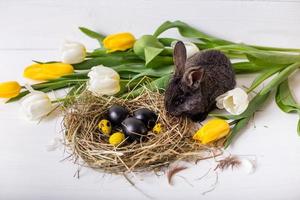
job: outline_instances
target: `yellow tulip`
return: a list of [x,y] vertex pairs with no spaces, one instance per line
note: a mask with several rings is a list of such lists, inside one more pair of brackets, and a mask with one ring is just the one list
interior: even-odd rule
[[27,78],[35,80],[50,80],[59,78],[62,76],[67,75],[73,73],[74,70],[72,65],[63,63],[49,63],[47,64],[33,64],[25,68],[23,75],[26,79]]
[[10,82],[6,82],[0,83],[0,98],[11,98],[16,96],[20,93],[21,87],[18,82],[12,81],[8,81]]
[[128,49],[132,48],[136,40],[134,36],[130,33],[124,32],[126,33],[120,33],[109,35],[103,40],[103,44],[104,46],[107,50],[107,52],[124,51]]
[[217,140],[221,138],[227,136],[230,131],[230,126],[225,120],[219,119],[212,119],[205,124],[194,134],[193,139],[200,141],[202,144],[206,144]]

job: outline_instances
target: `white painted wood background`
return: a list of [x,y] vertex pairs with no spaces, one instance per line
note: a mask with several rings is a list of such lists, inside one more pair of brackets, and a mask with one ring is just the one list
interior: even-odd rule
[[[24,83],[21,75],[24,67],[30,64],[32,59],[39,60],[55,60],[59,58],[58,46],[65,39],[80,40],[89,48],[95,48],[98,43],[85,37],[77,30],[77,26],[85,26],[107,34],[116,32],[129,31],[138,36],[147,33],[152,33],[155,28],[165,20],[174,20],[179,19],[217,36],[232,40],[255,44],[300,48],[300,1],[272,0],[274,1],[244,0],[221,1],[215,0],[113,0],[90,0],[86,1],[70,0],[0,0],[0,81],[17,80]],[[189,185],[180,177],[175,178],[176,186],[169,186],[165,176],[158,177],[147,175],[133,179],[139,188],[155,199],[229,199],[296,200],[300,199],[300,138],[296,133],[297,115],[286,115],[278,109],[273,100],[270,100],[263,110],[257,114],[255,118],[228,151],[240,155],[254,155],[257,159],[258,169],[253,175],[246,175],[240,171],[229,171],[219,174],[219,182],[215,190],[204,195],[202,193],[210,188],[216,179],[213,173],[200,181],[193,180],[204,174],[213,162],[205,161],[181,173],[193,186]],[[48,153],[45,147],[50,140],[59,134],[61,119],[53,117],[38,124],[30,123],[21,119],[18,114],[18,103],[0,106],[0,200],[17,199],[29,200],[38,199],[148,199],[121,177],[101,174],[87,169],[82,170],[80,179],[72,178],[77,168],[70,161],[59,162],[65,155],[62,150]],[[300,72],[290,77],[290,83],[296,98],[300,103]],[[254,75],[238,76],[238,84],[249,85]],[[175,31],[169,31],[169,35],[176,35]]]

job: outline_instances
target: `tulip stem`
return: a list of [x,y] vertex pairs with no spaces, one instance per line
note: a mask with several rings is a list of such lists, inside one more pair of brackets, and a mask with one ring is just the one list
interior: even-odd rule
[[85,82],[89,79],[69,79],[71,80],[66,79],[64,80],[62,80],[50,82],[41,83],[34,85],[32,85],[33,89],[37,89],[37,90],[46,88],[54,86],[63,84],[67,84],[81,82]]

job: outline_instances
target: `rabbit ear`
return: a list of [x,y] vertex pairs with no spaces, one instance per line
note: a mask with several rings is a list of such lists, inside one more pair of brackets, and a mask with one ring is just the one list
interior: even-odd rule
[[186,53],[186,49],[184,43],[180,41],[178,41],[175,46],[173,56],[174,63],[176,68],[175,70],[175,74],[177,75],[181,75],[183,74],[185,70],[184,70],[187,57]]
[[197,89],[202,81],[205,73],[203,68],[195,67],[190,67],[192,68],[188,68],[184,74],[183,78],[183,82],[188,86],[194,89]]

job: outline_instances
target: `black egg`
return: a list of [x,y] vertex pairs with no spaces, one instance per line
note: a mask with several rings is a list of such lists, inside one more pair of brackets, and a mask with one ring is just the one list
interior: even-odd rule
[[134,117],[142,121],[149,130],[153,128],[154,127],[157,120],[157,115],[152,111],[146,108],[143,108],[136,110],[133,114]]
[[130,140],[139,140],[144,136],[146,135],[148,130],[147,129],[144,123],[140,120],[133,117],[130,117],[126,119],[122,122],[122,129],[126,136],[128,136]]
[[127,117],[129,113],[127,109],[119,105],[115,105],[111,106],[108,110],[108,120],[114,125],[120,125],[123,120]]

